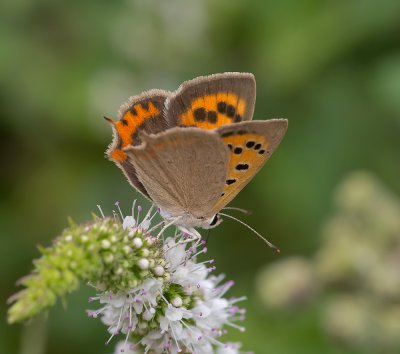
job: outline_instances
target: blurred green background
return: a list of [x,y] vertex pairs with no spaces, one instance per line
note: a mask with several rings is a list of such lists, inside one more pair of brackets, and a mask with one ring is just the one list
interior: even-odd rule
[[[102,116],[115,116],[120,105],[130,96],[151,88],[176,89],[181,82],[197,76],[227,71],[254,72],[257,82],[256,119],[288,117],[289,129],[283,142],[268,164],[231,204],[252,210],[252,216],[242,218],[281,248],[281,254],[276,254],[240,225],[227,221],[210,234],[209,255],[216,258],[217,269],[236,281],[232,295],[248,295],[247,333],[230,331],[229,339],[243,342],[243,349],[261,353],[287,354],[300,353],[400,353],[399,338],[385,343],[381,327],[367,326],[365,340],[342,338],[324,325],[328,299],[335,299],[337,288],[345,288],[348,296],[375,297],[358,277],[356,286],[340,283],[326,288],[322,280],[308,279],[315,295],[305,294],[309,304],[300,301],[291,307],[277,308],[257,292],[264,268],[295,256],[312,265],[320,250],[327,223],[340,209],[346,219],[346,209],[334,204],[336,188],[353,170],[364,169],[379,193],[400,194],[400,2],[395,0],[294,1],[185,0],[97,1],[6,0],[0,3],[0,57],[1,149],[0,220],[1,224],[0,353],[21,353],[27,338],[36,335],[25,325],[8,326],[5,321],[6,299],[17,290],[14,282],[32,269],[31,260],[38,256],[37,244],[47,245],[67,224],[67,215],[80,222],[86,221],[99,203],[108,214],[116,201],[127,211],[138,194],[131,188],[118,168],[104,158],[104,152],[111,139],[111,131]],[[86,298],[92,292],[84,286],[69,299],[66,311],[60,304],[48,314],[45,353],[111,353],[113,349],[103,345],[108,336],[103,324],[85,316]],[[394,296],[380,300],[377,312],[400,301],[395,290]],[[363,229],[353,228],[350,234],[357,237],[353,250],[364,244]],[[367,222],[384,211],[372,201]],[[400,244],[400,227],[394,227],[391,246]],[[368,263],[372,257],[368,253],[362,257],[365,272],[375,268]],[[382,229],[376,228],[370,245],[373,250]],[[338,306],[330,312],[341,314],[347,307]],[[375,317],[368,306],[364,306],[366,316]],[[370,187],[361,181],[361,194]],[[379,289],[381,279],[377,276],[373,284]],[[400,322],[400,313],[397,309],[398,316],[391,323]]]

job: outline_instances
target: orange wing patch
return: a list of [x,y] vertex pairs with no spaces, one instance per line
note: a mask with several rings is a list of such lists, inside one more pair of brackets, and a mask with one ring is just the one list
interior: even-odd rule
[[[118,141],[114,150],[110,152],[110,156],[117,161],[122,162],[127,158],[127,154],[122,149],[130,145],[136,145],[140,143],[140,141],[137,134],[139,129],[149,125],[151,119],[158,118],[162,119],[160,109],[151,101],[146,101],[144,102],[140,102],[133,105],[123,114],[122,118],[118,121],[109,120],[113,125]],[[163,125],[160,121],[160,132]]]
[[239,98],[236,94],[229,92],[219,92],[213,95],[208,95],[196,98],[190,103],[190,108],[179,116],[178,125],[181,126],[193,126],[205,129],[214,129],[224,125],[242,121],[246,108],[246,100]]
[[116,160],[122,162],[126,160],[127,156],[127,154],[123,151],[119,149],[117,149],[111,152],[111,157]]
[[150,119],[161,113],[155,106],[152,102],[147,102],[145,103],[139,103],[135,105],[129,110],[125,113],[121,119],[114,124],[116,128],[118,133],[122,140],[122,148],[127,146],[131,144],[134,145],[133,136],[139,126],[141,126],[145,120]]
[[156,106],[151,102],[144,103],[138,103],[128,110],[119,121],[113,123],[117,133],[121,140],[120,146],[111,153],[111,157],[119,161],[124,161],[127,157],[127,155],[122,149],[129,145],[135,145],[134,136],[137,131],[138,127],[142,125],[145,121],[159,115],[160,112]]
[[253,133],[239,131],[234,134],[231,133],[223,134],[222,139],[226,144],[230,151],[230,160],[228,166],[227,176],[223,192],[214,209],[215,212],[219,211],[221,207],[229,203],[257,173],[269,157],[271,152],[269,149],[270,144],[266,136]]

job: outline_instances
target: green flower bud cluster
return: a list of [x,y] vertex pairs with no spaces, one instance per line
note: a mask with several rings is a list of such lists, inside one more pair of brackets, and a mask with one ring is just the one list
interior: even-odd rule
[[12,323],[26,320],[36,315],[40,312],[52,306],[56,303],[57,298],[63,297],[77,289],[80,281],[90,282],[101,290],[122,291],[133,287],[151,275],[162,277],[169,276],[164,272],[162,254],[159,243],[145,236],[142,231],[136,229],[124,230],[120,223],[108,218],[104,219],[97,218],[92,222],[85,225],[77,225],[71,222],[69,227],[57,238],[52,246],[47,248],[39,247],[42,257],[34,261],[34,269],[31,274],[23,278],[18,282],[26,288],[11,297],[9,301],[13,303],[8,312],[8,322]]

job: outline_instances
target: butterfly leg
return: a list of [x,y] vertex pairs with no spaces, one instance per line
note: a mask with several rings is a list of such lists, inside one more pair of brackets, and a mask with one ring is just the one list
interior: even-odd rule
[[196,229],[192,228],[186,228],[182,226],[178,226],[178,227],[182,233],[187,235],[190,237],[187,237],[179,241],[177,244],[182,244],[190,242],[196,241],[193,247],[192,245],[193,250],[194,249],[198,246],[201,241],[201,235]]
[[179,216],[177,217],[165,224],[163,226],[159,232],[156,237],[158,239],[163,233],[167,228],[174,224],[183,217]]
[[191,242],[196,241],[196,244],[190,248],[194,249],[196,248],[201,240],[201,236],[196,230],[192,229],[188,229],[184,227],[180,226],[177,226],[177,228],[180,232],[182,234],[176,233],[175,238],[175,239],[179,236],[178,240],[176,240],[176,243],[172,246],[167,248],[170,250],[180,245],[186,244]]

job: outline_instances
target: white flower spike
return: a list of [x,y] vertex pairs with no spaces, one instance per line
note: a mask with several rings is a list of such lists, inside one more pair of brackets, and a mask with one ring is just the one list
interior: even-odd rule
[[[154,265],[154,260],[145,258],[138,259],[138,268],[149,270],[149,277],[141,283],[131,289],[115,293],[106,291],[91,299],[98,299],[103,306],[99,309],[89,313],[94,317],[101,317],[102,322],[106,324],[111,335],[107,343],[115,336],[122,333],[126,339],[117,344],[115,353],[163,353],[232,354],[239,353],[240,344],[235,343],[222,343],[219,339],[226,331],[225,327],[232,327],[244,332],[244,327],[235,323],[244,320],[245,311],[237,307],[236,303],[245,299],[245,297],[229,299],[224,298],[225,293],[234,285],[233,281],[222,283],[224,276],[216,276],[209,274],[216,268],[210,265],[214,260],[197,262],[197,256],[208,251],[203,242],[195,244],[185,234],[178,232],[175,236],[168,238],[161,243],[162,257]],[[148,222],[154,217],[149,211],[141,222],[138,215],[143,208],[138,208],[137,217],[128,216],[123,219],[123,227],[135,233],[139,230],[143,233],[144,243],[152,237],[146,230],[153,231],[157,229]],[[133,238],[132,248],[141,246],[142,239]],[[160,243],[163,237],[158,237]],[[163,224],[157,226],[162,229]]]

